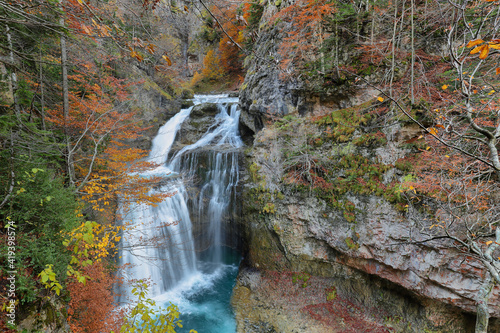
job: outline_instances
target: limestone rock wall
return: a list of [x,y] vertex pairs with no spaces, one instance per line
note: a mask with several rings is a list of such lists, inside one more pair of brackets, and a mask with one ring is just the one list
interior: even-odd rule
[[[374,67],[360,64],[361,45],[383,31],[392,31],[391,22],[366,13],[348,14],[323,26],[324,38],[334,37],[325,52],[327,59],[358,71],[357,77],[330,68],[324,71],[315,70],[290,77],[284,75],[279,66],[284,23],[270,23],[270,17],[291,2],[266,2],[253,52],[246,60],[247,72],[240,94],[241,122],[254,133],[254,139],[246,152],[246,176],[242,178],[242,225],[246,251],[233,302],[236,310],[239,332],[472,332],[474,328],[477,293],[485,273],[480,263],[443,241],[426,242],[418,221],[409,218],[397,188],[409,174],[411,166],[400,161],[418,152],[419,129],[409,123],[387,121],[370,112],[379,95],[372,85],[388,73],[388,66],[395,66],[391,74],[396,81],[409,69],[406,59],[384,59]],[[435,55],[443,52],[443,35],[422,30],[416,35],[428,37],[415,40],[416,45]],[[490,332],[500,331],[500,288],[496,285],[490,299]],[[402,51],[408,50],[403,40]],[[350,314],[342,311],[352,309]]]
[[[383,196],[372,194],[360,194],[347,191],[343,199],[355,207],[350,216],[345,207],[334,207],[317,193],[288,186],[283,181],[287,166],[285,156],[291,148],[286,145],[300,147],[287,141],[281,129],[270,126],[257,133],[253,148],[247,151],[247,175],[244,179],[242,224],[245,229],[246,251],[244,266],[251,269],[241,273],[235,292],[234,301],[241,332],[247,332],[251,325],[257,325],[255,332],[266,332],[268,326],[279,332],[300,332],[300,325],[310,327],[311,332],[339,332],[355,322],[365,321],[363,330],[373,326],[373,331],[389,332],[392,327],[398,332],[422,332],[426,329],[432,332],[473,332],[477,292],[482,282],[483,269],[480,264],[441,241],[413,244],[409,242],[410,234],[418,240],[418,230],[399,208]],[[330,155],[333,165],[351,152],[353,156],[368,156],[371,160],[384,161],[389,166],[381,176],[387,185],[404,173],[393,166],[396,159],[406,153],[394,142],[376,148],[358,147],[349,142],[338,145],[326,145],[316,148],[316,159]],[[307,288],[299,288],[291,281],[294,275],[306,274],[316,279],[314,289],[320,292],[311,296]],[[500,288],[496,286],[490,300],[490,312],[493,317],[500,318]],[[332,287],[336,288],[337,298],[327,303],[324,290]],[[277,291],[287,283],[297,290],[295,294],[281,294]],[[407,137],[412,128],[404,127],[395,130],[394,137]],[[322,315],[308,317],[313,321],[304,319],[310,308],[322,308]],[[355,317],[337,312],[351,302]],[[498,321],[493,319],[490,325],[491,333],[499,330]],[[306,135],[294,127],[288,131],[296,136]],[[344,318],[346,326],[330,319],[337,316]],[[297,322],[299,326],[291,328],[290,323],[298,311]],[[371,318],[364,318],[361,313],[369,313]],[[269,277],[270,272],[277,275],[275,279]],[[346,174],[346,170],[340,169],[339,174]],[[312,126],[300,122],[301,127]],[[250,311],[247,304],[253,304]]]

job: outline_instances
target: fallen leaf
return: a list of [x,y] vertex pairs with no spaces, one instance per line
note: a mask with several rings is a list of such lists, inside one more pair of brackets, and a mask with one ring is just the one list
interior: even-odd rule
[[167,63],[169,67],[170,65],[171,67],[172,63],[169,57],[165,55],[163,55],[162,57]]

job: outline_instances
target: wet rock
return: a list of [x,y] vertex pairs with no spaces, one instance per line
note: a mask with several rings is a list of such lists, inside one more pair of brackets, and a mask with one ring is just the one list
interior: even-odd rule
[[182,100],[181,103],[181,109],[185,109],[190,107],[193,106],[194,106],[194,102],[191,100]]
[[221,112],[220,111],[215,103],[205,103],[197,105],[192,109],[190,116],[190,118],[201,118],[210,116],[214,117],[217,113]]

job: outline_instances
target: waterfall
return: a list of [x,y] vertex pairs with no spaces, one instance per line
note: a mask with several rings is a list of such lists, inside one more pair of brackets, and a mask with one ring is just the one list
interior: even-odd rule
[[239,111],[236,104],[228,105],[218,104],[219,112],[215,119],[215,123],[210,130],[201,137],[197,142],[182,149],[172,158],[171,167],[173,171],[180,172],[184,170],[188,178],[193,179],[197,173],[200,158],[206,158],[206,171],[204,177],[201,181],[202,186],[199,190],[198,198],[192,198],[190,206],[192,212],[196,212],[194,223],[202,228],[203,232],[197,239],[198,248],[207,252],[206,261],[211,263],[213,269],[223,262],[221,249],[223,229],[221,223],[227,214],[232,212],[228,209],[231,202],[232,194],[235,194],[234,188],[239,180],[238,165],[238,150],[243,144],[238,134]]
[[[195,96],[194,105],[206,102],[218,103],[219,112],[214,118],[214,123],[199,140],[175,152],[171,151],[178,132],[193,108],[183,109],[160,128],[158,134],[153,140],[149,160],[158,166],[154,169],[144,173],[143,177],[160,176],[165,178],[166,182],[157,188],[150,190],[154,193],[173,193],[171,197],[165,199],[155,207],[137,203],[129,205],[127,212],[123,207],[119,209],[123,217],[123,223],[130,226],[129,231],[123,237],[120,263],[129,265],[126,278],[131,279],[151,279],[150,296],[155,297],[163,294],[181,284],[216,270],[223,264],[222,246],[224,242],[223,220],[228,217],[231,200],[234,200],[235,187],[239,179],[238,168],[238,151],[243,145],[238,133],[239,110],[236,103],[238,99],[219,96]],[[200,160],[204,161],[204,169],[200,172]],[[193,225],[197,230],[194,234]],[[129,295],[125,289],[124,294]]]

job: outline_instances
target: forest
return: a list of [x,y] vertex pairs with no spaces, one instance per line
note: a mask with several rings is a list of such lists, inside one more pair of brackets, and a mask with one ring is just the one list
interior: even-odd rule
[[[424,309],[429,298],[458,315],[453,325],[433,318],[433,308],[415,322],[396,313],[360,322],[342,313],[347,307],[340,286],[318,285],[326,291],[325,316],[306,303],[300,313],[321,323],[326,332],[494,332],[500,328],[500,191],[500,144],[500,2],[495,0],[323,0],[232,1],[218,0],[0,0],[0,124],[1,310],[0,329],[6,332],[176,332],[183,328],[181,312],[175,304],[160,309],[148,294],[151,285],[144,281],[126,281],[120,277],[119,252],[122,237],[129,227],[119,221],[134,204],[156,205],[176,193],[150,191],[163,185],[164,178],[140,176],[159,165],[146,159],[158,129],[196,95],[239,91],[240,131],[246,144],[243,162],[241,222],[243,266],[260,270],[268,286],[291,284],[298,292],[328,274],[321,264],[352,269],[390,282],[417,298]],[[294,248],[307,248],[298,236],[294,201],[313,202],[304,237],[314,239],[314,255]],[[390,207],[381,215],[394,216],[389,229],[401,231],[401,236],[381,238],[369,232],[371,215],[384,205]],[[423,255],[411,257],[412,264],[395,264],[387,258],[390,246],[404,246]],[[238,323],[238,332],[268,332],[268,323],[276,333],[295,331],[259,316],[260,330]],[[117,284],[132,284],[133,303],[127,310],[117,303]],[[436,260],[435,271],[420,271],[428,260]],[[438,278],[443,264],[453,277]],[[431,291],[433,283],[452,295]],[[331,319],[344,316],[345,325]],[[419,275],[419,282],[402,273]],[[348,231],[337,232],[335,223]]]

